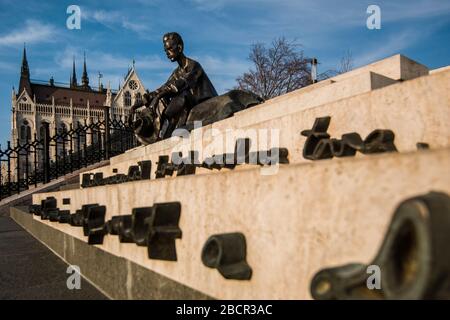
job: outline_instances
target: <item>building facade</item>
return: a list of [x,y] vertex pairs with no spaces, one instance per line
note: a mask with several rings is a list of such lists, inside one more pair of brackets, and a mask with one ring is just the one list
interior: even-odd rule
[[[126,121],[132,105],[138,100],[142,99],[145,88],[138,76],[134,66],[129,69],[122,85],[117,92],[110,89],[110,84],[105,88],[99,82],[99,88],[95,88],[90,85],[86,63],[86,56],[84,59],[81,83],[77,80],[75,60],[74,59],[69,85],[56,84],[52,76],[48,82],[31,80],[30,75],[30,69],[28,63],[26,50],[24,47],[20,76],[19,87],[17,93],[13,88],[12,95],[11,136],[12,147],[37,139],[41,139],[44,133],[43,129],[46,122],[50,129],[50,135],[82,125],[91,123],[97,119],[104,119],[104,113],[105,107],[109,107],[111,116]],[[50,157],[54,159],[59,151],[50,149]],[[92,144],[90,135],[86,135],[86,145]],[[13,162],[11,170],[15,173],[18,164]],[[23,168],[18,172],[24,172]],[[21,163],[26,160],[21,159]],[[24,162],[20,166],[25,166]]]

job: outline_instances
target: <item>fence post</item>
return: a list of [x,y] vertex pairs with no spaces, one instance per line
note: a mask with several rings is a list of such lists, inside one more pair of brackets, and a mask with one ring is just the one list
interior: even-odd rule
[[44,183],[46,183],[50,182],[50,132],[49,123],[45,122],[42,123],[44,129],[43,146],[43,153],[44,153],[43,157],[44,173]]
[[17,138],[17,147],[15,148],[16,152],[17,165],[16,169],[17,183],[17,192],[19,195],[20,191],[20,176],[21,172],[20,168],[21,164],[20,155],[21,148],[20,147],[20,140],[21,139]]
[[38,134],[34,133],[34,168],[33,172],[34,180],[34,186],[37,187],[38,181],[38,177],[37,173],[38,167],[38,158],[39,160],[38,153],[38,147],[36,143],[37,139],[37,135]]
[[[7,158],[7,166],[8,186],[8,195],[10,196],[12,194],[11,191],[11,172],[11,160],[10,153]],[[10,141],[7,141],[7,149],[10,150],[11,150],[11,146]]]
[[110,115],[110,111],[109,106],[104,106],[105,127],[105,158],[108,159],[110,158]]

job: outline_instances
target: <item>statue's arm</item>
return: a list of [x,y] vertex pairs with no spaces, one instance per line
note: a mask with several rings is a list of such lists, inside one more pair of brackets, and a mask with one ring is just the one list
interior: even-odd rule
[[175,76],[175,70],[166,82],[160,87],[154,91],[147,90],[143,95],[142,101],[140,102],[137,101],[131,108],[132,113],[137,109],[143,106],[149,107],[154,99],[159,100],[171,94],[178,92],[178,89],[176,85],[177,80]]
[[154,96],[158,98],[159,99],[171,94],[174,93],[178,92],[178,88],[176,84],[177,80],[176,76],[174,71],[166,82],[165,84],[164,84],[153,92]]
[[188,88],[193,88],[201,75],[203,70],[199,64],[195,63],[190,71],[183,76],[176,75],[176,71],[174,71],[164,85],[163,85],[154,91],[150,92],[147,90],[143,97],[143,103],[139,107],[143,105],[148,107],[155,98],[159,100],[160,99],[174,94],[182,91]]
[[187,72],[183,75],[176,75],[174,72],[165,85],[160,88],[161,92],[165,92],[167,94],[173,94],[188,89],[194,88],[199,79],[203,72],[202,67],[196,62],[192,64],[192,68]]
[[170,78],[169,78],[167,82],[157,89],[153,91],[146,90],[146,91],[143,95],[143,97],[142,102],[135,105],[131,108],[134,110],[140,107],[146,105],[144,106],[149,107],[152,102],[155,98],[160,99],[166,96],[171,91],[170,87],[171,81],[172,83],[173,73]]
[[193,65],[192,70],[191,70],[187,73],[186,74],[184,78],[185,86],[189,87],[190,88],[194,88],[196,85],[198,81],[198,80],[203,73],[204,72],[203,69],[199,63],[195,62]]

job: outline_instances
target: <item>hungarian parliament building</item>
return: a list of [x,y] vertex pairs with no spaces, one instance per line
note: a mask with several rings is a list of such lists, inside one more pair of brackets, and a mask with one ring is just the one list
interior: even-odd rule
[[40,129],[44,122],[48,122],[51,134],[57,130],[66,130],[71,126],[75,127],[85,121],[88,123],[94,119],[103,118],[104,106],[110,107],[110,114],[125,121],[131,107],[137,99],[141,99],[145,89],[136,72],[134,65],[128,71],[123,84],[116,93],[109,88],[105,88],[100,84],[99,88],[90,87],[85,57],[80,85],[77,80],[75,60],[70,78],[70,85],[56,85],[52,77],[48,82],[40,81],[32,81],[25,48],[24,47],[18,93],[13,88],[12,97],[11,140],[15,145],[18,141],[25,142],[33,138],[35,133],[40,139]]
[[[48,124],[51,135],[62,132],[71,128],[75,129],[81,125],[88,124],[99,119],[103,120],[105,107],[109,107],[110,116],[126,122],[131,107],[136,101],[142,99],[145,89],[136,72],[134,64],[128,70],[122,86],[116,91],[111,89],[109,83],[105,89],[100,82],[97,89],[90,85],[86,62],[86,57],[84,57],[83,70],[80,84],[77,79],[76,66],[74,58],[69,84],[57,84],[52,77],[47,81],[31,80],[30,75],[30,69],[28,64],[26,48],[24,48],[23,53],[18,91],[12,90],[11,139],[11,147],[24,144],[35,139],[42,139],[44,134],[44,125]],[[55,151],[51,150],[51,159],[56,156]],[[86,141],[88,145],[92,141]]]

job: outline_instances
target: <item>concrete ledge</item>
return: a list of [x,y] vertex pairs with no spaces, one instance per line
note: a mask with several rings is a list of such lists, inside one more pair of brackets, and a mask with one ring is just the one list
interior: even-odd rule
[[[376,90],[385,87],[396,84],[397,81],[379,74],[368,71],[344,79],[337,82],[333,82],[329,85],[317,88],[317,89],[303,92],[299,90],[288,93],[269,100],[264,103],[237,113],[232,117],[212,124],[217,128],[224,124],[235,128],[246,127],[256,125],[262,122],[293,114],[319,106],[324,105]],[[235,123],[233,127],[228,124],[232,121]]]
[[329,80],[338,81],[343,80],[343,79],[354,76],[363,72],[372,71],[370,72],[375,72],[395,80],[408,80],[416,78],[422,76],[427,75],[429,71],[427,67],[407,57],[400,54],[398,54],[361,67],[350,71],[332,78]]
[[432,74],[441,72],[448,71],[450,70],[450,66],[445,66],[443,67],[431,70],[430,71],[429,73]]
[[69,264],[79,266],[83,276],[95,285],[107,296],[114,299],[209,299],[209,297],[199,292],[130,261],[107,252],[69,235],[35,220],[32,215],[24,212],[24,208],[11,208],[10,215],[15,221]]
[[[291,164],[309,162],[301,155],[306,138],[300,135],[301,130],[310,129],[317,117],[332,116],[331,123],[328,131],[332,137],[340,138],[343,133],[357,132],[364,138],[374,129],[391,129],[395,134],[395,145],[400,152],[409,152],[417,149],[416,142],[423,142],[428,143],[432,149],[450,146],[450,133],[448,123],[450,116],[449,104],[450,98],[450,71],[446,71],[391,85],[387,87],[344,99],[339,100],[260,122],[253,119],[253,124],[243,125],[245,123],[250,123],[252,119],[250,110],[245,114],[238,114],[233,117],[193,131],[189,139],[177,145],[188,144],[191,150],[207,153],[208,146],[225,144],[227,152],[233,152],[234,146],[233,137],[249,137],[260,145],[252,144],[252,151],[267,149],[267,145],[272,145],[271,129],[279,130],[279,145],[276,141],[273,146],[286,147],[289,151],[289,160]],[[95,172],[103,172],[104,176],[113,175],[112,168],[118,169],[118,173],[126,174],[130,165],[136,165],[137,161],[151,160],[155,170],[158,156],[164,154],[169,156],[180,139],[168,139],[151,145],[137,148],[132,151],[111,159],[111,165],[91,171]],[[231,134],[231,139],[223,139],[228,129],[238,129]],[[212,173],[206,169],[197,169],[197,174]],[[214,135],[210,129],[217,129],[223,135]],[[279,110],[283,105],[272,105],[274,110]],[[152,169],[152,179],[156,175]],[[241,121],[244,116],[247,120]],[[296,106],[294,100],[292,106]]]
[[[253,107],[236,113],[233,117],[219,121],[210,125],[203,127],[203,131],[209,128],[242,128],[250,126],[254,126],[262,122],[281,117],[335,101],[364,93],[390,85],[395,84],[397,81],[375,73],[368,71],[363,73],[359,73],[352,77],[346,78],[339,82],[327,80],[322,83],[318,83],[310,87],[305,87],[272,99],[268,100],[262,104]],[[159,152],[175,146],[172,140],[167,139],[148,146],[134,149],[133,151],[117,156],[111,159],[111,164],[115,164],[129,158],[131,156],[141,155],[149,150],[152,152]]]
[[[373,91],[394,84],[399,81],[410,80],[430,74],[427,67],[402,55],[398,54],[356,69],[310,86],[300,89],[269,100],[262,104],[237,113],[231,118],[217,122],[212,125],[204,127],[204,129],[212,128],[222,129],[227,128],[232,129],[256,126],[263,122],[267,122],[285,116],[297,113],[302,110],[306,110],[329,104],[333,102]],[[166,140],[145,147],[141,147],[111,159],[111,164],[115,165],[121,162],[155,153],[161,153],[165,150],[170,150],[175,144]],[[413,95],[415,91],[408,91],[407,95]],[[446,86],[444,81],[441,87]],[[395,91],[400,90],[396,86]],[[426,92],[421,96],[427,96]]]

